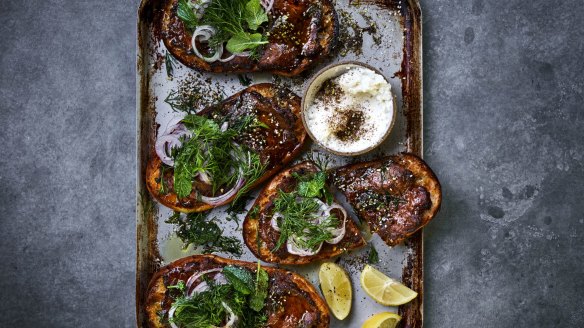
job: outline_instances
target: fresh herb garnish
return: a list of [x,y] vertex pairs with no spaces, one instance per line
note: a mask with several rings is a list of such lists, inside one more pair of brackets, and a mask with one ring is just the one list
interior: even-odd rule
[[194,11],[194,7],[189,0],[179,0],[177,10],[177,15],[183,22],[186,28],[190,30],[194,30],[199,23],[198,19]]
[[[258,285],[267,296],[267,273],[262,269],[258,269],[258,277],[254,283],[251,272],[245,268],[234,266],[228,266],[223,269],[223,273],[228,280],[228,284],[216,284],[211,280],[207,281],[210,289],[188,296],[183,281],[179,281],[177,285],[166,288],[179,290],[179,295],[174,297],[171,307],[174,311],[173,317],[167,320],[180,327],[207,327],[218,326],[224,323],[229,314],[225,306],[226,304],[234,315],[238,317],[237,327],[256,328],[263,327],[267,320],[266,314],[262,311],[263,307],[256,295]],[[238,279],[244,276],[247,281],[243,282]],[[245,285],[247,289],[242,289],[241,284]],[[260,306],[260,310],[255,310]]]
[[333,196],[326,187],[326,172],[320,171],[313,175],[305,176],[294,175],[299,181],[298,188],[298,192],[301,197],[312,198],[324,198],[329,206],[333,200]]
[[374,247],[375,246],[371,245],[368,257],[368,263],[371,264],[377,264],[379,261],[379,255],[377,251]]
[[282,218],[278,224],[280,231],[280,235],[275,247],[272,252],[278,250],[290,237],[295,236],[295,242],[301,247],[314,250],[323,242],[332,238],[333,236],[330,230],[336,228],[339,223],[339,219],[332,215],[320,220],[319,224],[315,224],[315,222],[320,205],[316,200],[320,197],[326,196],[328,192],[324,183],[326,180],[326,176],[324,172],[318,172],[307,176],[292,175],[299,180],[298,188],[289,193],[279,190],[278,194],[274,201],[274,213],[280,213]]
[[182,147],[174,151],[174,190],[179,198],[188,197],[193,189],[193,181],[198,174],[204,173],[210,177],[213,196],[218,192],[224,192],[233,186],[239,178],[245,179],[245,184],[238,193],[238,197],[248,191],[250,187],[265,171],[265,165],[261,163],[259,154],[247,149],[243,146],[235,144],[233,140],[251,126],[255,118],[247,116],[230,126],[226,131],[222,131],[218,123],[210,119],[197,115],[188,115],[181,121],[192,133],[190,139],[184,141]]
[[236,266],[230,266],[223,267],[223,273],[226,278],[233,286],[238,292],[242,294],[247,295],[251,294],[254,289],[254,283],[253,278],[250,272],[246,269]]
[[265,305],[265,300],[268,294],[268,289],[269,277],[267,273],[261,266],[259,260],[258,263],[256,277],[255,290],[250,299],[250,308],[257,312],[261,311]]
[[203,253],[223,252],[241,256],[242,252],[242,246],[240,241],[236,238],[223,236],[223,232],[214,219],[209,220],[206,213],[193,213],[189,214],[184,217],[179,212],[175,212],[172,216],[168,218],[165,222],[169,224],[175,224],[177,227],[176,234],[183,242],[185,248],[192,244],[195,247],[203,247]]
[[267,38],[261,26],[269,20],[268,15],[262,6],[260,0],[211,0],[201,19],[198,19],[193,5],[187,0],[180,0],[177,10],[177,15],[185,25],[186,28],[192,31],[199,25],[211,25],[216,31],[209,41],[210,47],[215,47],[226,43],[226,49],[232,53],[241,53],[245,51],[251,51],[250,57],[257,57],[258,53],[258,47],[268,43]]
[[252,79],[247,75],[243,74],[239,74],[238,77],[239,81],[242,86],[248,86],[252,83]]
[[174,75],[174,68],[175,60],[173,56],[167,51],[165,55],[165,64],[166,68],[167,76],[168,79],[172,79]]

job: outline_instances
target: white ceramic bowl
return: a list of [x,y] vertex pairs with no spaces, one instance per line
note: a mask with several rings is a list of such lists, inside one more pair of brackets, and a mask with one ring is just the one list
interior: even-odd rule
[[391,113],[390,123],[384,127],[385,130],[382,137],[378,140],[372,140],[370,146],[362,150],[344,152],[337,149],[332,149],[326,146],[322,141],[315,137],[314,133],[310,129],[308,123],[307,110],[313,103],[324,82],[339,76],[353,68],[362,67],[373,71],[382,76],[389,85],[389,80],[385,77],[381,71],[366,64],[354,61],[348,61],[330,65],[319,71],[310,81],[304,93],[302,100],[302,113],[301,117],[305,128],[308,134],[314,142],[316,142],[319,146],[332,153],[343,156],[354,156],[364,154],[371,151],[379,146],[389,135],[394,125],[396,118],[396,101],[392,91],[391,97],[393,101],[393,106]]

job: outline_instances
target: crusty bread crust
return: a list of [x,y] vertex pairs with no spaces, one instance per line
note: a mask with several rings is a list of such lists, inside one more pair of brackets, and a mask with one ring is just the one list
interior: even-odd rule
[[[230,104],[235,100],[247,94],[257,93],[269,100],[272,107],[272,111],[287,114],[293,118],[294,123],[292,132],[298,141],[292,149],[288,149],[280,162],[274,163],[270,163],[267,170],[255,183],[251,185],[251,189],[255,188],[281,169],[285,165],[293,160],[302,150],[307,139],[307,135],[300,118],[300,98],[288,90],[282,90],[282,88],[268,83],[252,85],[244,90],[230,97],[224,101],[217,107],[211,107],[198,114],[207,114],[226,104]],[[227,204],[234,200],[237,195],[235,195],[221,204],[214,206],[204,203],[194,198],[190,198],[185,201],[178,198],[176,194],[172,191],[165,194],[160,192],[161,189],[160,170],[162,163],[154,151],[152,149],[151,157],[146,170],[146,186],[152,196],[159,202],[165,206],[179,212],[188,213],[207,211],[213,208]],[[270,136],[274,136],[274,131],[270,131]],[[167,173],[173,170],[168,168]]]
[[[145,307],[148,328],[154,328],[169,327],[159,321],[163,302],[166,296],[167,286],[176,283],[168,278],[171,272],[183,272],[184,277],[189,277],[195,271],[199,271],[231,265],[241,266],[255,271],[257,267],[256,263],[227,259],[213,255],[196,255],[183,258],[169,264],[159,269],[152,278],[148,287],[148,292]],[[275,274],[279,276],[279,279],[283,279],[292,284],[294,289],[306,297],[305,302],[319,314],[316,326],[311,326],[314,328],[324,328],[329,327],[330,321],[330,314],[327,306],[316,290],[306,279],[295,273],[282,269],[271,267],[262,267],[269,275],[273,284]],[[292,322],[285,322],[281,319],[276,322],[272,322],[268,321],[268,327],[291,327]],[[275,286],[270,286],[271,291]]]
[[258,258],[266,262],[290,265],[296,265],[307,264],[317,260],[328,259],[339,255],[349,250],[352,250],[364,246],[366,243],[360,233],[359,229],[351,217],[348,217],[346,223],[346,233],[344,238],[337,244],[333,245],[324,243],[320,252],[312,256],[300,256],[288,253],[284,247],[275,253],[273,253],[265,240],[262,240],[262,235],[279,236],[279,232],[273,229],[270,223],[271,217],[270,208],[280,189],[288,188],[296,179],[291,175],[294,173],[301,174],[315,172],[319,171],[314,163],[306,161],[283,171],[274,177],[265,187],[260,193],[252,208],[258,210],[250,211],[246,217],[243,224],[243,237],[247,246],[254,254]]
[[295,76],[330,54],[336,43],[339,31],[338,17],[331,0],[275,0],[270,16],[270,29],[274,22],[275,18],[286,15],[289,21],[295,29],[294,33],[298,35],[298,40],[291,37],[275,40],[270,36],[269,44],[262,46],[264,50],[258,61],[247,57],[237,57],[227,62],[218,61],[209,63],[196,56],[191,48],[191,33],[186,31],[185,26],[176,14],[178,0],[166,0],[162,22],[162,34],[164,43],[172,55],[185,65],[197,70],[218,73],[226,72],[231,73],[239,73],[263,71],[284,76]]
[[[431,203],[430,207],[424,210],[420,217],[420,222],[412,223],[415,227],[400,232],[397,236],[393,234],[378,233],[389,246],[393,246],[401,243],[409,237],[421,229],[432,220],[440,209],[442,198],[441,186],[436,176],[429,166],[420,158],[412,154],[404,153],[398,155],[390,156],[367,162],[358,163],[349,165],[331,170],[331,183],[344,192],[350,202],[349,195],[350,191],[342,190],[348,184],[355,181],[355,176],[350,176],[356,172],[374,172],[370,174],[375,174],[375,170],[366,170],[374,167],[378,172],[385,163],[391,163],[410,171],[413,175],[413,187],[423,187],[428,192]],[[360,217],[372,227],[373,224],[377,224],[378,217]],[[386,182],[397,178],[386,172],[385,177],[387,181],[377,181],[380,185]],[[335,181],[343,181],[343,186],[335,185]],[[356,215],[360,215],[358,211]]]

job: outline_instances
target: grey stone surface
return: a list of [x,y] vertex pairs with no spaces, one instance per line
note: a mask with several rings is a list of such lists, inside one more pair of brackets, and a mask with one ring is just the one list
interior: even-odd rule
[[[439,217],[426,229],[426,281],[425,318],[427,327],[583,327],[584,323],[583,297],[584,287],[584,231],[583,104],[584,4],[578,0],[554,1],[422,0],[425,38],[425,157],[442,181],[445,201]],[[135,220],[134,215],[135,156],[135,14],[138,1],[66,1],[0,0],[0,140],[4,148],[0,160],[0,291],[0,327],[133,327],[134,321]]]

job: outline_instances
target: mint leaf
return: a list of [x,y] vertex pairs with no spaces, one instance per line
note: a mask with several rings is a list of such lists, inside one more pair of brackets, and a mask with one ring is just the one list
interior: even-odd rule
[[250,308],[256,312],[260,312],[263,308],[265,304],[265,300],[268,294],[268,287],[269,277],[266,271],[261,268],[259,261],[258,262],[258,266],[256,280],[255,292],[251,295],[250,302]]
[[261,5],[260,0],[250,0],[245,7],[244,18],[248,24],[249,28],[254,31],[258,29],[261,24],[268,21],[268,16],[267,14]]
[[247,295],[251,294],[254,289],[254,283],[253,278],[250,272],[246,269],[240,267],[232,266],[225,266],[222,271],[226,278],[229,282],[234,288],[236,290],[242,294]]
[[377,264],[379,261],[379,257],[378,253],[372,244],[371,246],[368,258],[368,263],[371,264]]
[[196,15],[192,9],[189,5],[187,0],[179,0],[177,11],[177,15],[183,22],[186,28],[192,30],[196,28],[198,24],[198,19]]
[[246,32],[240,32],[232,37],[227,43],[226,47],[228,51],[234,54],[243,52],[247,50],[251,50],[256,48],[261,45],[269,43],[262,39],[262,34],[258,33],[251,34]]

